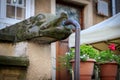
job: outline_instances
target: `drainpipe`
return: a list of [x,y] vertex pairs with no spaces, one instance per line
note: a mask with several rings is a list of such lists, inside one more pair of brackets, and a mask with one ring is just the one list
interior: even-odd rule
[[81,31],[79,23],[75,20],[69,19],[65,21],[64,24],[65,25],[71,25],[75,26],[75,61],[74,74],[74,80],[80,80],[80,29]]
[[116,5],[115,7],[116,0],[112,0],[112,15],[113,17],[116,13]]

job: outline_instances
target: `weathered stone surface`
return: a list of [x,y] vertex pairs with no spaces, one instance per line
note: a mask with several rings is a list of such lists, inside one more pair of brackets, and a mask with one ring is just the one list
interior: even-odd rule
[[26,67],[16,66],[11,66],[5,65],[3,66],[4,65],[0,66],[0,80],[27,80],[26,77],[27,72],[27,68]]
[[50,14],[40,14],[36,16],[32,17],[21,22],[10,26],[0,30],[0,40],[2,41],[17,42],[28,40],[28,41],[32,41],[40,43],[50,43],[55,41],[64,39],[66,38],[72,33],[70,29],[65,26],[61,25],[63,21],[67,19],[67,14],[63,13],[60,14],[62,15],[55,15],[57,16]]
[[4,65],[9,66],[22,66],[20,67],[24,66],[22,67],[28,67],[29,65],[29,59],[26,57],[20,57],[6,56],[0,56],[0,65],[2,65],[6,66]]

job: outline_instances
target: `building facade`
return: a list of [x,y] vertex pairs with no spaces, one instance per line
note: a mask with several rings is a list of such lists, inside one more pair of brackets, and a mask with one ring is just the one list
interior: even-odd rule
[[[32,16],[36,15],[40,13],[44,13],[59,14],[63,11],[67,12],[70,19],[71,18],[77,20],[80,24],[81,25],[81,29],[85,29],[102,21],[118,13],[120,10],[119,6],[120,2],[119,0],[0,0],[0,29],[7,27],[10,25],[17,23]],[[25,72],[23,71],[26,75],[25,74],[24,80],[40,80],[44,79],[51,80],[70,80],[71,78],[66,69],[61,71],[56,69],[59,69],[60,66],[58,57],[65,54],[69,49],[68,46],[68,39],[60,41],[50,44],[40,45],[38,44],[26,42],[17,43],[17,44],[2,42],[0,44],[0,55],[5,56],[25,57],[27,57],[29,60],[29,65],[25,70]],[[21,72],[21,70],[12,70],[8,68],[4,69],[0,69],[1,74],[0,75],[0,80],[20,80],[20,78],[17,78],[20,76]],[[16,72],[16,73],[13,72],[17,71]],[[3,72],[6,71],[5,73]]]

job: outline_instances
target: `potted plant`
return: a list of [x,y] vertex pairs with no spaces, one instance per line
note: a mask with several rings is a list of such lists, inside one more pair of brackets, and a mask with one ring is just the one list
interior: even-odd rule
[[99,75],[101,80],[116,80],[117,71],[118,67],[117,69],[119,62],[120,64],[120,57],[113,52],[115,49],[115,44],[111,44],[107,47],[110,48],[108,50],[100,51],[99,55],[98,56],[97,61],[99,64],[100,75]]
[[[80,60],[81,58],[80,67],[80,80],[91,80],[91,75],[92,77],[94,67],[95,59],[96,59],[99,52],[99,51],[94,48],[90,45],[81,45],[80,48]],[[74,59],[75,53],[75,48],[70,48],[70,51],[66,53],[67,54],[63,57],[62,58],[62,59],[64,63],[63,62],[64,66],[66,66],[68,69],[73,70],[74,70],[73,66],[74,68],[74,61],[75,63]]]

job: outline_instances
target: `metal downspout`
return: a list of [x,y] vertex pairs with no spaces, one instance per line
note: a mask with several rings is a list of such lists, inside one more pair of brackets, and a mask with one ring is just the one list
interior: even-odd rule
[[74,26],[75,26],[75,61],[74,74],[74,80],[80,80],[80,29],[81,31],[79,23],[75,20],[69,19],[67,20],[62,24],[66,25],[70,25],[70,24]]

